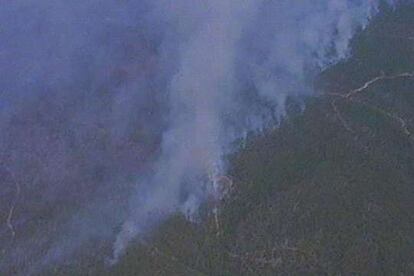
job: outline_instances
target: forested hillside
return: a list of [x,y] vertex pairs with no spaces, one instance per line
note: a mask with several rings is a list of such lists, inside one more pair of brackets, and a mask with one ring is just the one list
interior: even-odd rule
[[[231,166],[227,176],[234,183],[230,192],[220,205],[217,221],[206,209],[200,222],[192,223],[179,215],[168,220],[156,232],[131,246],[120,263],[111,268],[110,275],[414,275],[414,34],[414,5],[403,5],[395,11],[384,7],[380,16],[376,17],[365,30],[358,33],[352,44],[352,52],[349,58],[329,68],[319,75],[314,85],[318,95],[307,99],[303,111],[291,99],[287,115],[279,127],[248,139],[246,146],[229,158]],[[105,267],[85,258],[82,270],[86,274],[104,275]],[[72,274],[80,268],[60,267],[55,269],[54,274]]]

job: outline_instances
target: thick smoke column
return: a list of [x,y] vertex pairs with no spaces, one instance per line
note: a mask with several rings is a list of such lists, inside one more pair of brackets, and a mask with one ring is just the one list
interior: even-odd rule
[[[127,242],[139,232],[141,226],[145,226],[150,216],[154,216],[152,210],[160,210],[164,216],[183,207],[186,213],[194,213],[203,195],[200,176],[205,175],[219,167],[225,144],[224,129],[221,119],[232,100],[228,95],[232,93],[234,79],[234,60],[236,52],[236,45],[241,35],[243,18],[251,12],[253,7],[253,1],[244,1],[240,3],[219,0],[203,3],[182,1],[169,7],[174,11],[176,5],[185,9],[184,14],[177,15],[178,25],[186,25],[188,22],[179,22],[183,18],[196,20],[196,15],[192,14],[193,6],[199,6],[206,11],[195,30],[179,53],[180,57],[178,72],[171,81],[169,99],[170,97],[171,111],[169,129],[163,134],[162,152],[155,175],[150,181],[150,185],[154,187],[149,196],[144,202],[137,201],[137,206],[133,206],[132,216],[125,224],[115,244],[114,254],[115,260],[125,248]],[[183,192],[188,193],[183,197],[179,195]]]
[[[348,55],[348,43],[357,29],[366,25],[369,19],[377,10],[379,1],[361,0],[270,1],[266,0],[217,0],[69,1],[45,1],[17,0],[0,7],[0,171],[2,189],[0,193],[0,210],[6,219],[12,207],[16,207],[11,220],[17,237],[11,238],[6,222],[0,230],[0,242],[4,245],[0,272],[18,271],[22,274],[38,273],[43,267],[66,260],[89,242],[113,242],[113,261],[119,260],[131,240],[149,230],[173,213],[182,212],[191,219],[196,217],[198,207],[208,195],[218,196],[208,176],[225,171],[224,155],[231,150],[232,143],[249,131],[257,131],[276,124],[279,117],[284,116],[285,99],[311,93],[310,79],[318,71]],[[15,193],[15,183],[19,183],[21,190],[15,206],[11,206]]]
[[[171,106],[169,128],[163,135],[162,154],[157,165],[155,175],[144,185],[153,187],[147,198],[133,202],[130,218],[126,221],[114,244],[114,262],[126,248],[128,242],[149,225],[154,218],[154,209],[160,212],[156,220],[161,219],[171,213],[182,210],[187,214],[193,215],[206,192],[212,192],[200,176],[206,175],[213,170],[221,171],[222,158],[233,138],[242,135],[229,132],[232,128],[243,130],[258,130],[272,118],[283,116],[286,97],[307,92],[306,71],[315,68],[319,69],[346,56],[348,52],[348,44],[356,28],[363,27],[376,7],[374,2],[330,1],[315,1],[307,4],[288,1],[212,1],[204,2],[184,0],[161,5],[162,12],[170,15],[180,34],[182,26],[196,25],[186,32],[186,39],[179,41],[179,59],[177,71],[171,81],[169,97]],[[243,88],[236,83],[246,84],[245,80],[249,80],[255,93],[254,97],[262,99],[274,108],[262,110],[262,106],[257,107],[255,114],[249,114],[250,107],[249,102],[241,103],[237,100],[246,96],[242,94]],[[235,67],[237,65],[247,69],[239,75]],[[225,117],[233,117],[233,121],[225,121]],[[179,196],[186,189],[186,197]],[[248,114],[243,118],[240,113]]]

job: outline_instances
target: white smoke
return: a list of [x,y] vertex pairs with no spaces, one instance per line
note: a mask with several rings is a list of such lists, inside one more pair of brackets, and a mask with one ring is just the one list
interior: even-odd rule
[[10,239],[7,226],[0,229],[0,243],[4,245],[0,273],[8,276],[13,270],[23,274],[36,274],[49,265],[65,261],[89,241],[113,242],[113,263],[120,258],[131,241],[146,233],[173,213],[182,212],[191,220],[196,220],[199,207],[208,196],[220,197],[212,180],[226,171],[225,155],[234,148],[234,142],[252,132],[275,126],[279,118],[285,115],[285,103],[288,98],[312,93],[310,81],[321,69],[348,56],[350,40],[358,28],[363,28],[377,11],[379,0],[315,0],[311,1],[265,0],[145,0],[136,1],[97,0],[16,0],[0,7],[0,174],[2,181],[0,212],[9,213],[9,197],[14,194],[14,181],[21,184],[21,192],[12,221],[16,231],[16,239]]
[[[152,222],[155,209],[160,220],[172,213],[183,210],[194,215],[204,195],[212,190],[205,187],[206,183],[200,176],[207,175],[213,170],[223,170],[223,156],[234,138],[241,137],[246,130],[258,130],[271,118],[283,116],[285,101],[288,96],[306,93],[309,89],[306,81],[308,68],[322,68],[347,56],[349,42],[357,27],[364,27],[377,7],[377,1],[367,1],[323,0],[307,2],[251,0],[237,1],[226,0],[196,1],[179,0],[173,3],[161,1],[155,14],[165,14],[170,24],[176,27],[175,34],[166,37],[183,37],[178,43],[178,61],[177,72],[171,80],[168,97],[170,107],[169,128],[163,135],[161,153],[153,176],[142,186],[151,187],[146,198],[133,201],[130,214],[114,244],[114,261],[118,260],[130,241]],[[241,104],[239,99],[245,97],[239,84],[247,81],[252,83],[256,98],[262,98],[275,107],[269,110],[251,110],[248,102]],[[184,198],[179,197],[183,189],[188,193]],[[235,66],[243,66],[244,70],[237,70]],[[225,117],[234,117],[226,122]],[[166,39],[165,44],[171,43]]]
[[[222,1],[218,0],[199,3],[192,2],[186,13],[177,15],[177,24],[181,26],[198,19],[192,12],[193,7],[196,11],[200,4],[206,11],[200,24],[188,40],[184,42],[180,52],[180,61],[177,74],[173,77],[170,88],[171,117],[169,128],[163,136],[162,153],[154,176],[147,185],[155,186],[148,201],[138,203],[138,208],[132,210],[132,216],[125,224],[115,243],[114,256],[116,260],[125,248],[126,244],[140,229],[139,224],[146,224],[145,220],[152,210],[162,210],[165,216],[178,210],[183,206],[186,213],[194,213],[201,199],[195,200],[201,187],[191,187],[188,196],[180,201],[180,194],[184,181],[197,182],[197,176],[205,175],[216,168],[222,159],[225,131],[220,118],[224,115],[225,108],[229,103],[228,95],[232,92],[234,79],[234,60],[236,52],[236,45],[241,36],[243,17],[247,17],[254,7],[252,1]],[[185,1],[179,1],[178,6],[189,3]]]

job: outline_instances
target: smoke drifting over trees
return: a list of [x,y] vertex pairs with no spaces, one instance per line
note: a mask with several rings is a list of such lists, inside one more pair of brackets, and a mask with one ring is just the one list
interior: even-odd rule
[[356,30],[363,28],[377,11],[379,1],[359,0],[321,0],[306,2],[253,0],[101,1],[18,1],[0,7],[0,177],[2,185],[0,207],[4,218],[8,218],[16,234],[12,236],[6,222],[2,226],[0,236],[3,252],[0,272],[18,268],[18,273],[26,274],[35,273],[51,263],[63,262],[88,241],[102,240],[113,243],[112,253],[107,256],[114,262],[121,257],[129,242],[175,212],[183,212],[192,219],[196,219],[199,205],[210,195],[216,196],[210,175],[218,175],[226,169],[225,155],[234,149],[233,143],[248,132],[260,131],[275,124],[284,113],[285,102],[290,97],[298,98],[312,93],[311,77],[323,68],[347,56],[349,42]]

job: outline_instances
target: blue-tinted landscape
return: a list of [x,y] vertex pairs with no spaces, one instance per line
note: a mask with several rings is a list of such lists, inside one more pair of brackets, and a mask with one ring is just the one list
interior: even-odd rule
[[414,275],[414,33],[414,3],[410,1],[327,0],[303,1],[232,0],[50,1],[15,0],[0,4],[0,250],[0,275]]

